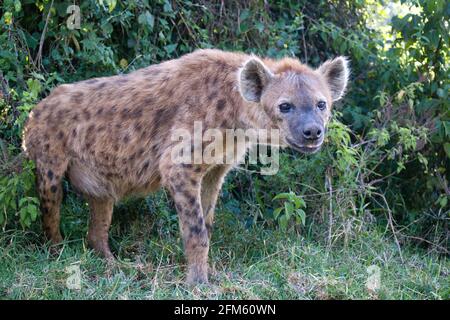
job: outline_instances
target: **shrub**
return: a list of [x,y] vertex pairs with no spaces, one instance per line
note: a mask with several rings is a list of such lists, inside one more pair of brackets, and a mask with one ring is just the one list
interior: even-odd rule
[[[261,221],[273,228],[279,202],[271,201],[276,195],[291,192],[306,203],[306,230],[315,230],[331,243],[357,234],[369,226],[368,222],[386,223],[400,242],[410,239],[445,251],[448,246],[450,133],[448,52],[449,40],[448,25],[450,5],[444,0],[413,0],[389,5],[368,0],[348,1],[259,1],[183,1],[179,0],[131,1],[95,0],[81,1],[81,28],[72,30],[67,27],[69,1],[33,0],[6,0],[0,4],[2,14],[0,22],[0,136],[4,155],[0,181],[0,204],[2,224],[13,221],[18,214],[23,227],[29,226],[35,219],[36,198],[32,195],[32,164],[25,163],[22,171],[14,171],[11,164],[20,151],[20,139],[23,122],[34,103],[45,96],[58,84],[98,76],[129,72],[139,67],[176,57],[200,47],[214,47],[231,50],[242,50],[275,57],[292,55],[314,66],[328,58],[341,54],[350,57],[352,68],[352,84],[344,101],[337,105],[335,117],[330,126],[326,148],[321,153],[311,156],[300,156],[290,151],[281,153],[281,172],[275,176],[250,176],[247,171],[234,173],[224,188],[224,208],[237,213],[243,209],[254,213],[249,221]],[[316,222],[325,222],[326,228],[320,228]],[[239,190],[252,190],[244,196]]]

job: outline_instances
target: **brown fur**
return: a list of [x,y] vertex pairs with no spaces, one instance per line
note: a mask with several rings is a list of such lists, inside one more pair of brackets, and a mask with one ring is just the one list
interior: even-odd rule
[[[91,216],[88,237],[89,245],[107,258],[112,257],[108,244],[108,231],[111,221],[114,203],[127,195],[148,193],[156,190],[162,186],[168,189],[174,199],[180,220],[180,225],[188,263],[188,282],[207,282],[207,259],[215,205],[224,178],[231,165],[175,165],[170,162],[171,133],[174,129],[185,128],[192,131],[194,121],[202,121],[204,129],[211,128],[279,128],[287,136],[288,130],[270,108],[262,109],[259,103],[246,101],[240,94],[239,69],[253,57],[239,53],[233,53],[216,50],[199,50],[180,58],[138,70],[129,74],[88,80],[77,83],[61,85],[37,105],[31,113],[24,133],[24,147],[30,158],[36,161],[38,191],[40,195],[45,235],[56,244],[62,240],[59,229],[61,194],[61,181],[66,173],[72,185],[86,196],[91,210]],[[293,59],[288,58],[280,61],[265,59],[264,63],[277,79],[264,95],[265,105],[273,104],[281,93],[296,97],[297,87],[289,79],[288,74],[295,74],[308,84],[306,93],[312,97],[318,92],[331,104],[332,98],[326,79],[317,72]],[[328,120],[329,111],[324,114],[324,119]],[[287,143],[283,137],[283,147]]]

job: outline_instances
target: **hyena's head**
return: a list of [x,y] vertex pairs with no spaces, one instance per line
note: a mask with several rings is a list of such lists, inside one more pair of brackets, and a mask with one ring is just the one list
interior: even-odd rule
[[269,61],[264,62],[257,58],[250,58],[239,71],[239,87],[241,94],[245,100],[259,104],[267,116],[269,122],[268,127],[280,129],[280,146],[289,146],[302,152],[310,153],[319,150],[323,142],[327,124],[330,118],[332,103],[341,98],[346,89],[349,73],[347,60],[342,56],[335,59],[327,61],[315,70],[301,64],[296,60],[288,58],[277,62]]

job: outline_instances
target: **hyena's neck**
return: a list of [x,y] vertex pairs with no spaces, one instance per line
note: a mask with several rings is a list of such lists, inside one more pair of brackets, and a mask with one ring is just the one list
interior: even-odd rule
[[261,106],[257,104],[243,101],[242,104],[237,107],[236,128],[247,130],[250,129],[260,130],[262,129],[270,131],[272,124],[271,120]]

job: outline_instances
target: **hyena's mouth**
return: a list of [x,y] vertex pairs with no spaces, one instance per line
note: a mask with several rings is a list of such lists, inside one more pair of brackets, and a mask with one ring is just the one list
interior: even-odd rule
[[294,142],[291,139],[287,138],[287,141],[292,148],[303,153],[307,153],[310,154],[315,153],[320,150],[323,141],[321,141],[318,143],[314,145],[301,145]]

